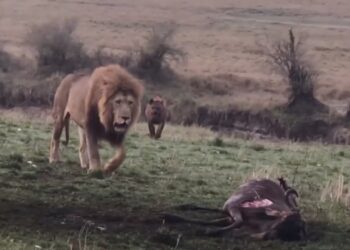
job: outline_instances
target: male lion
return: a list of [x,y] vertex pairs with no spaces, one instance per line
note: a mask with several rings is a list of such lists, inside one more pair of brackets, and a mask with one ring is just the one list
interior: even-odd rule
[[[73,119],[79,128],[80,146],[79,151],[80,163],[82,168],[88,168],[88,172],[101,171],[106,174],[110,173],[120,166],[124,159],[126,154],[123,144],[124,138],[131,125],[137,120],[140,112],[141,100],[143,93],[143,87],[140,81],[132,76],[125,70],[116,64],[96,68],[91,75],[87,74],[70,74],[64,78],[57,89],[54,100],[53,110],[54,126],[51,143],[49,161],[54,162],[59,161],[59,142],[62,131],[65,126],[66,130],[66,143],[68,143],[69,135],[69,118]],[[102,170],[98,150],[98,141],[102,139],[108,141],[111,145],[119,147],[114,157],[108,161]]]
[[[165,100],[161,97],[160,96],[156,96],[152,98],[151,98],[148,103],[145,110],[145,115],[148,123],[149,131],[149,136],[152,138],[158,139],[160,138],[165,125],[166,120],[169,118],[169,113],[167,109]],[[155,125],[158,125],[157,132],[155,129]]]

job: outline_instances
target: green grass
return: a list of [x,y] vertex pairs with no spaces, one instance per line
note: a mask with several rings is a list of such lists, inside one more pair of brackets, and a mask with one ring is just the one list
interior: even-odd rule
[[[69,244],[81,242],[81,249],[175,249],[223,249],[347,249],[350,244],[350,212],[347,204],[349,200],[348,189],[350,154],[349,148],[312,144],[276,143],[257,141],[245,141],[227,138],[217,139],[213,133],[197,128],[165,127],[164,139],[157,141],[149,139],[146,135],[145,124],[138,125],[128,138],[126,143],[128,150],[127,158],[116,174],[109,178],[99,179],[88,176],[79,166],[76,131],[72,128],[73,137],[68,147],[62,148],[62,163],[50,166],[47,159],[50,134],[50,125],[38,122],[14,122],[0,119],[0,249],[64,249],[68,249]],[[286,243],[278,241],[255,241],[248,239],[235,239],[229,235],[221,238],[208,238],[195,235],[196,227],[188,225],[164,225],[158,217],[159,213],[170,210],[170,206],[189,203],[214,207],[220,207],[236,187],[246,180],[255,176],[267,176],[276,177],[281,175],[286,176],[290,183],[294,180],[294,185],[301,194],[300,205],[308,225],[308,238],[306,242]],[[112,149],[103,143],[102,156],[105,160],[112,153]]]

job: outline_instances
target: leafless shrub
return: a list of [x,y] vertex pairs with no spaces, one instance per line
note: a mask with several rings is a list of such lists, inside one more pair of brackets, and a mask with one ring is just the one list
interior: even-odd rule
[[321,107],[323,106],[315,97],[314,93],[315,87],[315,83],[317,76],[316,72],[313,70],[312,66],[306,59],[303,47],[303,39],[296,39],[292,29],[290,29],[288,39],[283,39],[276,42],[268,48],[265,47],[264,53],[268,56],[270,65],[280,73],[287,81],[290,87],[289,102],[289,107],[295,106],[299,102],[305,103],[306,102],[313,106],[317,106]]
[[130,70],[132,70],[132,68],[135,63],[136,56],[134,51],[130,50],[127,51],[123,54],[119,55],[109,52],[103,47],[99,47],[90,54],[90,59],[91,63],[90,63],[92,67],[96,67],[104,65],[113,64],[118,64]]
[[173,40],[174,35],[176,31],[176,26],[172,24],[167,24],[160,26],[154,27],[146,36],[145,44],[139,48],[139,56],[136,61],[136,69],[138,73],[146,77],[152,77],[152,78],[161,76],[165,73],[171,73],[170,63],[175,61],[176,62],[185,58],[185,53],[179,48],[174,45]]
[[40,73],[49,74],[57,72],[69,73],[88,66],[90,62],[89,57],[84,48],[83,43],[73,36],[73,34],[77,26],[77,21],[74,19],[68,19],[61,23],[56,21],[53,21],[39,25],[32,26],[26,37],[26,42],[31,45],[36,52],[38,69]]
[[0,71],[3,72],[8,72],[22,68],[21,67],[20,62],[10,54],[7,52],[0,46]]
[[346,114],[345,116],[347,120],[350,120],[350,102],[347,107]]
[[52,105],[53,95],[54,97],[54,92],[59,83],[62,78],[62,75],[54,74],[46,78],[38,79],[31,75],[26,72],[22,72],[14,76],[7,74],[0,74],[0,106],[8,108],[16,106],[48,106]]
[[173,41],[173,37],[176,32],[176,26],[172,24],[165,24],[163,25],[153,27],[150,32],[146,35],[145,40],[141,45],[137,44],[125,51],[125,53],[117,55],[115,54],[106,52],[103,48],[99,48],[91,54],[91,60],[95,66],[104,65],[110,63],[117,63],[126,68],[131,72],[145,80],[149,80],[152,82],[163,82],[171,80],[175,77],[175,74],[171,67],[171,62],[179,62],[185,58],[185,53],[179,48],[174,45]]
[[178,99],[176,103],[170,107],[169,108],[171,115],[171,121],[178,124],[182,124],[186,126],[196,124],[197,120],[198,104],[191,97],[187,96],[182,96],[182,97]]

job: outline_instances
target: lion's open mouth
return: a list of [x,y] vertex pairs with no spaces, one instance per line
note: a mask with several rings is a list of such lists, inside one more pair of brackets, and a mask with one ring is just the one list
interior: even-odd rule
[[128,128],[128,124],[125,122],[123,123],[115,123],[114,126],[115,131],[124,131]]
[[157,110],[154,110],[150,113],[154,116],[158,116],[162,113],[161,112]]

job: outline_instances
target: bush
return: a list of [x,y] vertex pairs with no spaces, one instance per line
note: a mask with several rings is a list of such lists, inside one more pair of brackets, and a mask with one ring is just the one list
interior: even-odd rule
[[117,55],[106,52],[101,46],[91,53],[87,53],[82,42],[73,36],[77,26],[77,22],[70,18],[62,23],[54,22],[54,21],[40,25],[32,26],[26,37],[26,42],[36,51],[37,65],[38,72],[45,75],[49,75],[56,72],[69,73],[85,68],[92,68],[107,64],[116,63],[121,65],[141,78],[153,80],[167,80],[175,75],[171,69],[170,63],[184,58],[185,54],[173,44],[172,40],[176,30],[174,25],[168,24],[155,27],[148,33],[144,44],[130,49],[123,55]]
[[54,74],[44,79],[37,79],[28,73],[26,72],[21,72],[15,76],[8,74],[0,73],[0,105],[6,108],[10,108],[16,106],[51,106],[52,104],[54,94],[56,89],[62,78],[62,75]]
[[90,58],[90,64],[92,67],[96,67],[104,65],[113,64],[118,64],[130,70],[132,70],[132,68],[135,63],[135,53],[134,53],[130,50],[126,52],[126,53],[122,55],[118,55],[105,51],[103,47],[99,47],[91,53]]
[[345,118],[346,116],[346,119],[350,121],[350,102],[347,107],[346,113]]
[[0,71],[3,72],[8,72],[21,68],[21,66],[18,60],[13,57],[7,52],[2,48],[0,46]]
[[192,97],[184,95],[182,95],[182,97],[178,99],[176,103],[170,107],[169,106],[169,110],[171,114],[171,121],[174,123],[181,124],[186,126],[190,125],[197,124],[198,112],[198,104],[194,101]]
[[174,61],[178,61],[184,58],[185,55],[183,51],[175,46],[172,41],[174,35],[176,31],[176,26],[167,24],[162,26],[155,27],[147,34],[145,44],[139,48],[139,56],[136,60],[136,69],[137,73],[145,77],[158,78],[164,76],[165,74],[172,73],[170,65],[170,62]]
[[274,43],[271,48],[264,51],[270,60],[269,61],[273,68],[277,70],[287,81],[290,88],[289,101],[288,106],[291,108],[296,106],[300,103],[306,104],[320,110],[325,109],[325,106],[316,99],[314,93],[316,76],[317,76],[310,63],[307,62],[302,46],[303,45],[302,40],[298,40],[297,41],[291,28],[289,31],[289,38],[286,40],[283,39]]
[[26,41],[33,47],[36,53],[38,69],[40,73],[49,74],[56,72],[70,73],[76,70],[89,66],[90,62],[89,57],[84,48],[83,43],[74,37],[73,34],[77,26],[77,21],[70,19],[65,21],[62,23],[54,22],[44,23],[46,24],[32,26],[26,37]]

